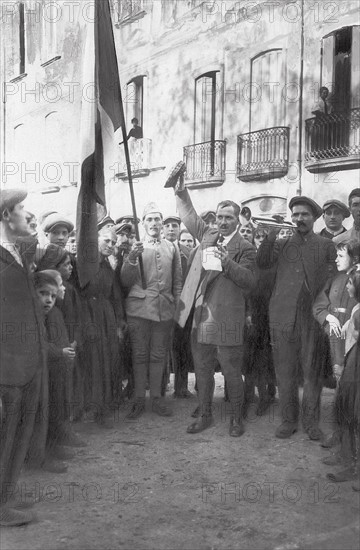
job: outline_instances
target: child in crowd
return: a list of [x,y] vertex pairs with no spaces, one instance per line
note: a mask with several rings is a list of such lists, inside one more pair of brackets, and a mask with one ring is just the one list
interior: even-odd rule
[[350,318],[342,328],[342,338],[345,338],[345,346],[346,352],[344,369],[341,376],[335,403],[336,417],[339,426],[341,446],[340,451],[340,460],[347,457],[349,446],[351,458],[347,468],[339,472],[328,474],[328,478],[336,482],[357,480],[357,484],[353,488],[359,491],[360,457],[360,352],[359,340],[360,320],[360,263],[350,270],[348,282],[346,286],[350,297],[356,301],[356,305],[352,309]]
[[43,312],[47,343],[47,376],[44,374],[43,395],[43,408],[49,410],[47,415],[48,420],[46,442],[46,449],[39,446],[39,435],[35,437],[30,454],[30,464],[35,462],[32,456],[38,456],[37,462],[42,465],[43,469],[56,473],[64,473],[67,469],[66,465],[58,462],[57,459],[69,459],[74,455],[60,445],[72,445],[72,436],[76,438],[71,432],[69,417],[69,411],[71,400],[69,381],[69,372],[75,357],[76,341],[70,345],[62,314],[54,304],[59,297],[64,297],[65,289],[62,283],[62,279],[58,271],[52,270],[46,270],[34,273],[34,284]]

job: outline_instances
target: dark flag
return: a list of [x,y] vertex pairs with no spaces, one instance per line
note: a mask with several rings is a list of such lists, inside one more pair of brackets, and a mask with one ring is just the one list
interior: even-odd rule
[[109,0],[94,0],[94,22],[88,24],[86,43],[84,51],[83,76],[83,86],[94,83],[94,93],[92,98],[82,98],[81,123],[81,181],[77,205],[77,248],[78,274],[81,287],[85,287],[92,278],[97,274],[99,262],[97,222],[106,212],[104,164],[104,150],[108,141],[114,141],[114,133],[121,127],[125,127],[122,114],[121,95],[118,68],[110,9]]

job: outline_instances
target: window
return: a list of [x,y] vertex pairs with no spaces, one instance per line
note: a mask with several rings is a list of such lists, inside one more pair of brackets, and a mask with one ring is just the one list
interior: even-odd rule
[[127,87],[127,91],[125,100],[126,104],[126,117],[127,127],[131,128],[131,119],[135,117],[139,120],[139,124],[143,129],[143,111],[144,89],[144,78],[146,78],[142,75],[134,78],[128,82]]
[[135,18],[140,14],[144,14],[144,10],[145,0],[114,0],[114,10],[117,15],[117,20],[120,22],[124,20]]
[[25,73],[25,22],[24,3],[20,1],[19,6],[19,74]]
[[215,137],[216,98],[216,77],[217,71],[213,71],[204,74],[197,78],[195,82],[195,110],[194,143],[199,143],[211,141],[214,141]]
[[251,66],[250,109],[250,120],[249,125],[251,131],[275,127],[284,125],[285,111],[285,104],[282,98],[282,90],[285,83],[284,68],[284,57],[282,49],[274,49],[260,54],[251,60]]
[[335,112],[345,111],[351,108],[356,108],[360,107],[360,77],[359,73],[360,61],[360,26],[354,26],[352,27],[344,27],[333,32],[323,38],[322,42],[321,85],[329,88],[332,107]]
[[42,40],[41,59],[42,65],[57,56],[57,29],[61,16],[61,10],[59,4],[53,0],[48,0],[43,4],[42,23]]

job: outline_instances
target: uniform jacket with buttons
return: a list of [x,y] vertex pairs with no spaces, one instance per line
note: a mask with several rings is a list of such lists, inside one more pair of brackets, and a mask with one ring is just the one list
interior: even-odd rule
[[315,298],[324,286],[327,280],[333,277],[336,272],[335,258],[336,252],[333,242],[314,233],[312,231],[303,237],[297,230],[289,239],[277,240],[275,235],[267,236],[257,251],[257,264],[262,270],[276,266],[276,275],[275,286],[270,301],[269,309],[270,323],[272,327],[285,327],[289,328],[295,324],[298,300],[305,286],[307,296],[313,306]]
[[195,308],[193,326],[197,331],[197,339],[199,343],[210,344],[221,346],[236,346],[242,344],[246,310],[245,298],[255,285],[255,278],[254,273],[256,252],[254,247],[236,232],[227,245],[229,256],[221,271],[205,271],[202,266],[202,253],[205,248],[216,245],[219,235],[218,229],[208,228],[203,220],[196,213],[187,190],[177,195],[177,206],[181,219],[191,234],[195,236],[201,243],[194,253],[185,283],[176,315],[176,319],[180,326],[184,326],[195,302]]
[[29,383],[37,372],[44,367],[45,353],[45,344],[43,332],[43,317],[32,279],[24,259],[24,268],[17,262],[10,252],[0,245],[0,284],[1,306],[0,310],[1,330],[0,363],[0,384],[10,386],[23,386]]
[[126,259],[123,264],[121,271],[121,282],[128,291],[125,306],[127,316],[134,316],[154,321],[167,321],[173,319],[177,303],[180,297],[182,286],[182,274],[179,248],[170,242],[164,239],[156,242],[152,239],[144,238],[144,251],[142,255],[146,285],[146,289],[142,288],[140,277],[140,270],[138,265],[133,265]]

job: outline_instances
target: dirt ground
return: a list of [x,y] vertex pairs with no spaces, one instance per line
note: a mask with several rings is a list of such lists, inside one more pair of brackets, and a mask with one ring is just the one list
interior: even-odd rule
[[[327,481],[325,474],[335,469],[320,462],[329,453],[299,431],[289,440],[279,440],[274,437],[274,429],[279,422],[277,404],[262,418],[256,417],[252,407],[246,426],[246,432],[240,439],[228,436],[228,413],[223,398],[223,377],[216,374],[215,426],[199,434],[187,434],[185,430],[197,399],[177,400],[171,399],[172,385],[168,394],[174,409],[174,417],[162,419],[149,411],[136,421],[124,421],[127,406],[119,413],[113,430],[105,430],[90,422],[75,425],[78,432],[88,440],[88,447],[77,450],[77,457],[69,462],[68,473],[60,475],[25,472],[19,485],[22,495],[34,492],[39,500],[36,508],[37,522],[26,527],[2,529],[0,544],[1,550],[98,549],[244,549],[255,550],[336,549],[351,550],[360,548],[359,519],[359,494],[351,490],[351,483],[334,484]],[[325,432],[331,431],[331,412],[332,390],[324,390],[322,425]],[[192,374],[190,388],[194,386]]]

